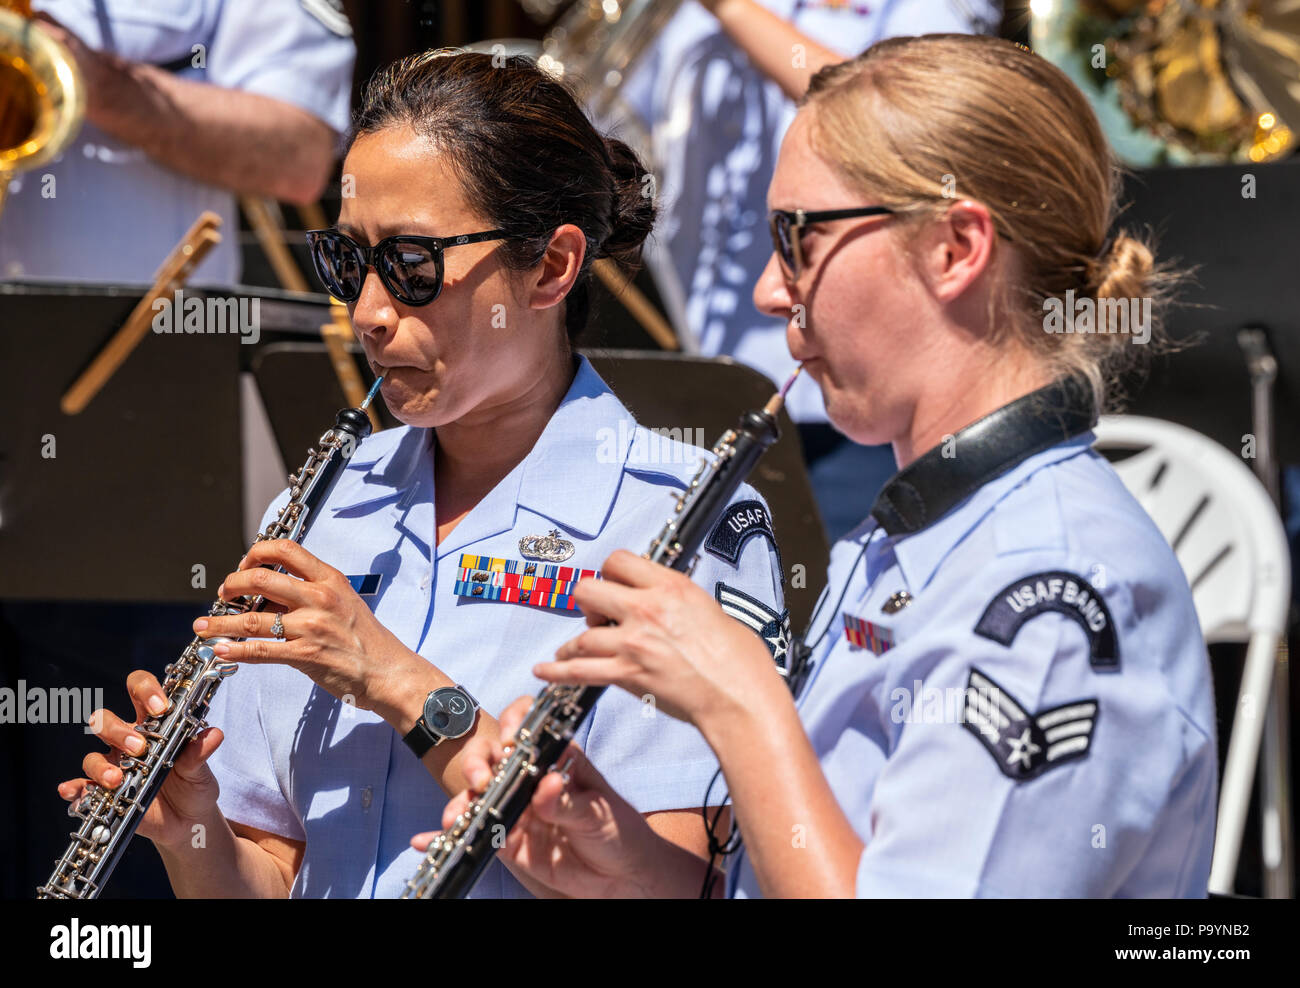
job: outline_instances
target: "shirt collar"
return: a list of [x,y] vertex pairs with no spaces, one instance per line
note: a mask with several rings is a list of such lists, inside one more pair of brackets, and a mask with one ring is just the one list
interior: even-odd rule
[[[572,384],[529,454],[484,501],[511,496],[514,502],[548,518],[567,530],[593,537],[600,532],[613,505],[632,444],[638,437],[637,423],[584,356],[579,356]],[[413,486],[418,466],[433,453],[429,429],[408,427],[381,432],[360,447],[347,469],[363,472],[358,484],[340,492],[331,504],[336,512],[393,499]],[[501,521],[508,527],[513,524],[514,509]]]
[[1050,448],[1025,459],[1010,470],[987,483],[964,502],[921,531],[899,537],[889,537],[886,542],[893,542],[894,554],[910,588],[920,590],[931,580],[943,560],[964,537],[977,527],[984,518],[997,504],[1039,470],[1088,451],[1095,439],[1094,433],[1089,431],[1065,440]]
[[614,504],[630,449],[638,431],[635,420],[583,355],[579,357],[574,381],[530,453],[522,462],[516,503],[550,519],[570,531],[593,537],[601,531]]
[[895,475],[883,488],[870,514],[895,544],[895,553],[909,583],[917,590],[926,584],[949,551],[991,507],[1038,469],[1086,451],[1094,440],[1091,431],[1097,417],[1090,387],[1080,378],[1066,377],[1012,402],[958,432],[949,443],[931,449]]

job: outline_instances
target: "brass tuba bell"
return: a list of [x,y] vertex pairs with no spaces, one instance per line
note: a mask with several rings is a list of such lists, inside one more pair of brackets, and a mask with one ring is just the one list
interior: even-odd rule
[[78,133],[85,113],[85,85],[72,53],[31,18],[30,0],[0,0],[0,212],[3,208],[10,179],[19,172],[36,168],[58,155]]

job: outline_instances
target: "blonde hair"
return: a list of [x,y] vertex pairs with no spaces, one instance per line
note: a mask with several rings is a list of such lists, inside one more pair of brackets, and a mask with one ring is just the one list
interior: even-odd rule
[[[982,36],[932,35],[886,39],[852,60],[824,68],[815,75],[801,104],[813,109],[811,140],[816,151],[851,184],[908,217],[940,216],[955,199],[974,199],[987,206],[1000,236],[1012,245],[1018,264],[1005,268],[1009,295],[998,304],[1007,311],[991,315],[997,342],[1010,336],[1056,375],[1076,374],[1088,379],[1100,409],[1114,392],[1117,380],[1160,341],[1153,314],[1149,346],[1136,347],[1104,317],[1098,327],[1109,331],[1058,334],[1047,330],[1043,312],[1072,290],[1075,298],[1150,300],[1150,313],[1160,309],[1181,276],[1156,264],[1150,242],[1124,231],[1109,235],[1117,213],[1120,171],[1090,105],[1068,77],[1048,61],[1011,42]],[[1095,307],[1115,319],[1117,304]],[[993,263],[1003,264],[998,242]]]

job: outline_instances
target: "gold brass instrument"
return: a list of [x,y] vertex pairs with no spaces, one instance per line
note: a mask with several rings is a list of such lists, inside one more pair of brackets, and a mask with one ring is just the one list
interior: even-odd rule
[[10,179],[18,172],[34,169],[56,157],[78,133],[85,113],[85,84],[71,51],[31,18],[30,0],[0,0],[0,212],[3,208]]
[[[682,0],[575,0],[556,21],[540,42],[521,39],[495,39],[468,45],[466,49],[490,54],[525,55],[535,60],[540,68],[567,83],[599,123],[616,106],[621,87],[631,66],[655,40],[680,7]],[[564,4],[562,0],[520,0],[521,6],[534,19],[543,24]]]
[[1118,153],[1132,164],[1264,162],[1283,157],[1295,149],[1300,120],[1300,5],[1293,0],[1036,0],[1031,31],[1033,48],[1065,70],[1091,99]]
[[540,68],[564,80],[578,93],[593,116],[599,121],[612,110],[630,67],[655,40],[681,5],[681,0],[578,0],[561,17],[543,39],[537,64]]
[[[494,39],[467,45],[464,49],[494,55],[525,55],[535,60],[539,68],[567,84],[599,127],[613,116],[618,117],[620,135],[647,161],[650,138],[636,115],[620,107],[620,91],[634,63],[656,39],[681,6],[681,0],[575,0],[539,42],[520,39]],[[603,284],[663,350],[681,349],[676,331],[648,298],[607,259],[595,261],[592,268]],[[563,4],[563,0],[519,0],[525,11],[538,22],[548,21]]]

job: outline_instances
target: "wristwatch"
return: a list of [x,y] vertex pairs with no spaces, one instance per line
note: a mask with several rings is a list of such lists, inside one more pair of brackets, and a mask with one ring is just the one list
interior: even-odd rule
[[463,686],[455,685],[434,690],[428,694],[421,717],[403,739],[417,757],[422,757],[433,747],[446,740],[463,737],[474,727],[480,704]]

